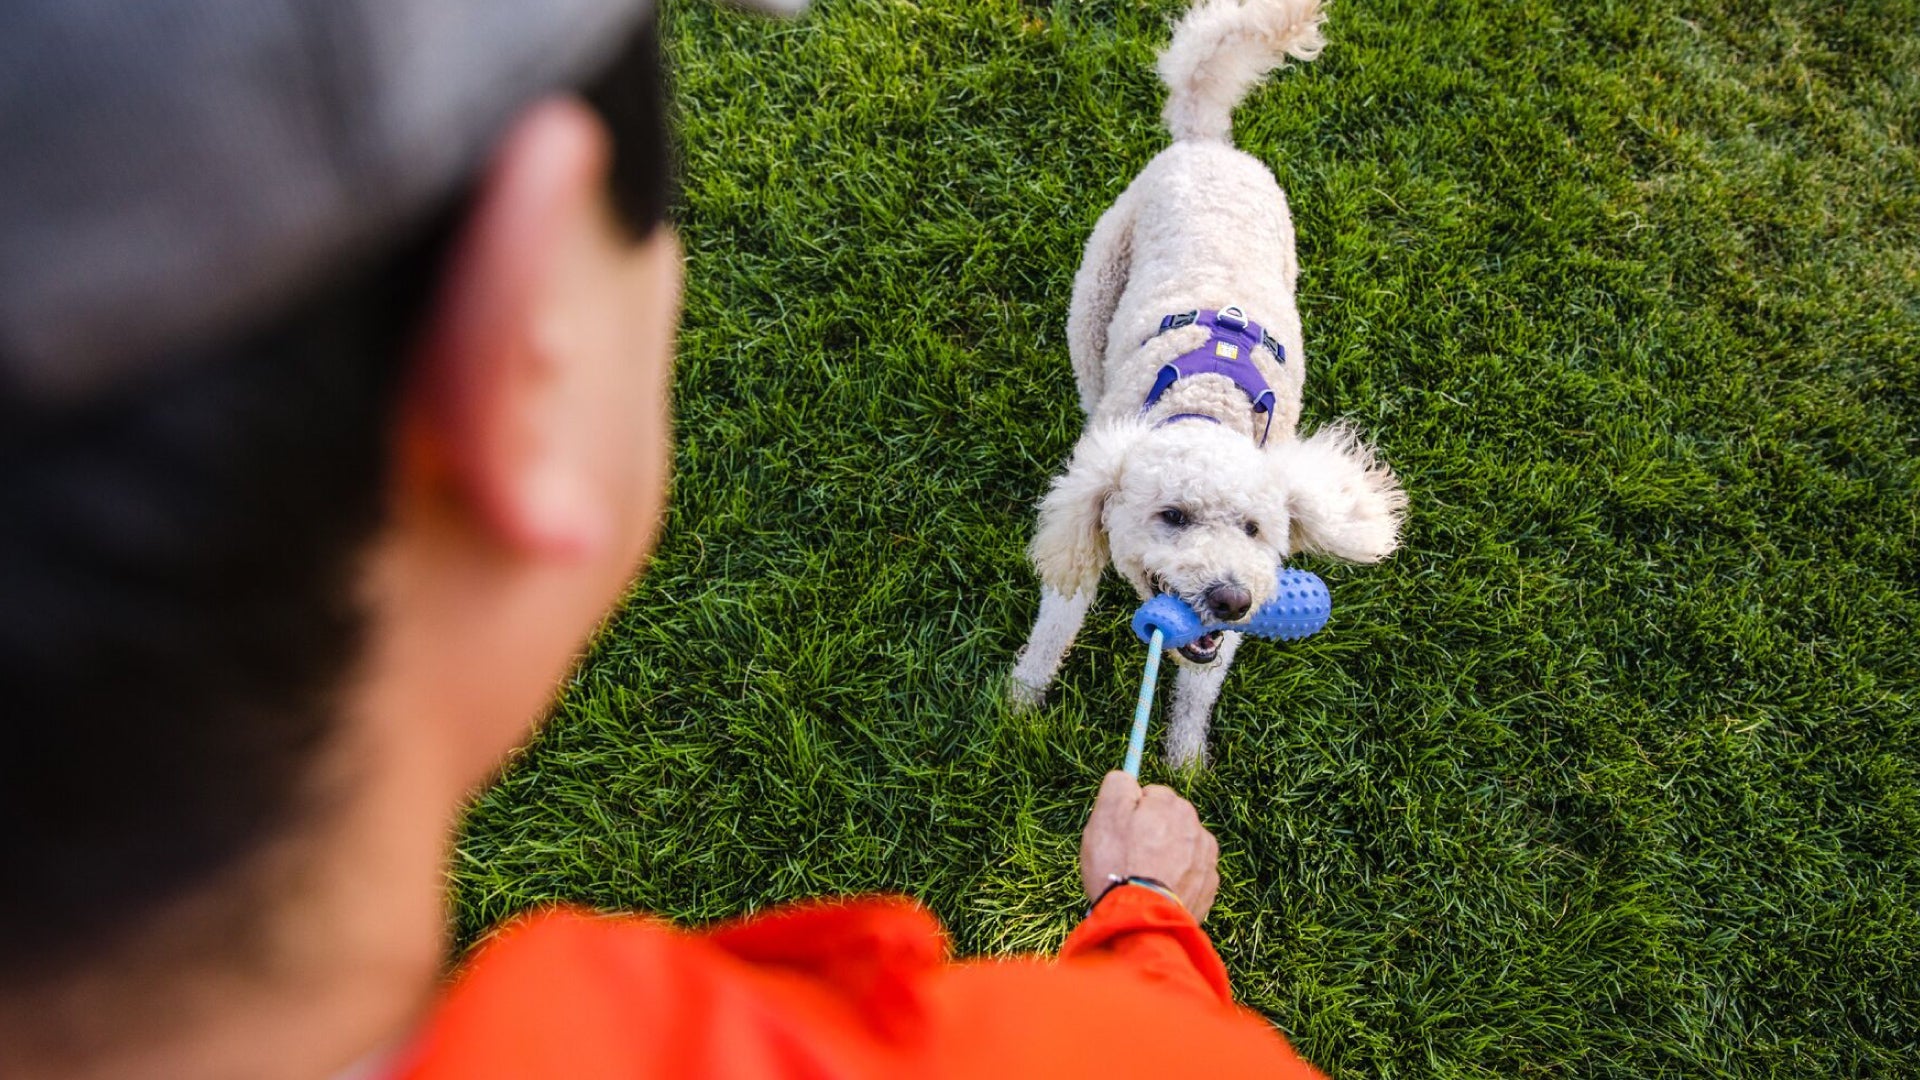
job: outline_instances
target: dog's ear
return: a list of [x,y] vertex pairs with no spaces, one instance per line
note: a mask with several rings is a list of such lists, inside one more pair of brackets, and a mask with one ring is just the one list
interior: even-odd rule
[[1069,598],[1095,588],[1109,558],[1102,517],[1106,502],[1117,490],[1126,457],[1144,429],[1138,423],[1105,424],[1089,429],[1081,438],[1065,471],[1056,478],[1040,505],[1038,529],[1027,550],[1044,585]]
[[1290,545],[1292,552],[1309,551],[1357,562],[1377,562],[1396,550],[1406,499],[1395,475],[1354,432],[1342,425],[1330,425],[1307,438],[1278,445],[1271,450],[1273,468],[1286,497],[1290,521]]

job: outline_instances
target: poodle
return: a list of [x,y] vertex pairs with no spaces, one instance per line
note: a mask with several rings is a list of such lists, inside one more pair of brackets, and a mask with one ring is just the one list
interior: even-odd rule
[[[1305,362],[1295,291],[1298,269],[1288,201],[1268,168],[1230,143],[1232,109],[1285,57],[1308,61],[1322,48],[1320,0],[1201,0],[1178,23],[1157,68],[1169,92],[1163,115],[1173,141],[1144,168],[1095,225],[1074,283],[1067,326],[1068,346],[1087,423],[1067,466],[1043,499],[1029,552],[1043,587],[1038,619],[1013,668],[1008,694],[1015,707],[1039,706],[1085,617],[1108,562],[1142,599],[1169,591],[1221,622],[1236,622],[1271,598],[1283,559],[1302,550],[1358,562],[1376,562],[1395,550],[1405,498],[1393,473],[1347,428],[1335,424],[1302,439],[1297,435]],[[1176,768],[1204,764],[1209,718],[1242,634],[1219,630],[1173,653],[1178,669],[1164,757]]]

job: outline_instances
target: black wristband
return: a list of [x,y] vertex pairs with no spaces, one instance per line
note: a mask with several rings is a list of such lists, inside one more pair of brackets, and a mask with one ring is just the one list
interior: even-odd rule
[[1175,892],[1161,880],[1145,876],[1108,874],[1106,888],[1094,900],[1089,910],[1090,914],[1103,901],[1118,888],[1128,885],[1133,885],[1149,889],[1158,893],[1173,901],[1185,911],[1185,904]]

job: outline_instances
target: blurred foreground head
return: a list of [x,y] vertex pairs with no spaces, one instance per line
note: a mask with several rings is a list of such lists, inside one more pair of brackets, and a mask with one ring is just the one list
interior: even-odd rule
[[[0,818],[0,986],[21,986],[86,963],[182,896],[246,877],[250,859],[352,797],[361,775],[338,755],[364,683],[403,659],[444,682],[494,677],[489,649],[511,658],[541,651],[512,636],[459,640],[386,613],[458,595],[476,606],[432,616],[479,621],[515,599],[496,580],[539,564],[549,575],[517,626],[591,619],[650,541],[664,471],[665,379],[678,269],[666,220],[673,193],[661,67],[648,0],[166,0],[124,5],[18,0],[0,13],[0,315]],[[535,654],[523,679],[476,688],[487,708],[535,712],[555,661]],[[397,519],[445,544],[435,558],[380,549]],[[380,563],[434,567],[434,583],[370,581]],[[472,666],[452,671],[437,648],[468,648]],[[513,734],[474,739],[487,757]],[[584,632],[566,626],[561,654]],[[390,706],[407,696],[383,682]]]

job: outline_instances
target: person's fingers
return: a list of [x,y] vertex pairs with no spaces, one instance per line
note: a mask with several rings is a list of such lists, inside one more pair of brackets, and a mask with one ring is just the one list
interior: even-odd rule
[[1219,878],[1217,870],[1210,870],[1201,884],[1195,902],[1188,906],[1197,921],[1205,921],[1216,898],[1219,886]]
[[1154,785],[1143,790],[1140,807],[1142,814],[1150,816],[1158,834],[1168,840],[1190,845],[1193,836],[1202,829],[1196,811],[1188,801],[1164,786]]
[[1208,864],[1203,831],[1196,830],[1187,840],[1184,853],[1185,863],[1180,869],[1176,887],[1185,900],[1191,901],[1195,899],[1203,883]]
[[1209,831],[1206,835],[1207,853],[1207,869],[1203,891],[1202,916],[1210,910],[1217,896],[1220,885],[1219,862],[1219,845],[1216,837]]
[[1157,804],[1186,804],[1186,800],[1171,788],[1165,785],[1153,784],[1140,789],[1142,803],[1150,801]]
[[1197,811],[1189,801],[1170,788],[1163,785],[1151,785],[1141,790],[1141,804],[1143,808],[1151,807],[1156,813],[1163,814],[1169,822],[1184,831],[1200,827]]
[[1184,849],[1191,839],[1193,824],[1185,812],[1186,802],[1170,789],[1157,785],[1143,789],[1138,814],[1144,838],[1149,836],[1156,845],[1176,844]]
[[1201,833],[1200,858],[1200,890],[1204,897],[1202,910],[1211,904],[1213,895],[1217,890],[1219,878],[1218,873],[1219,846],[1217,841],[1209,831]]

